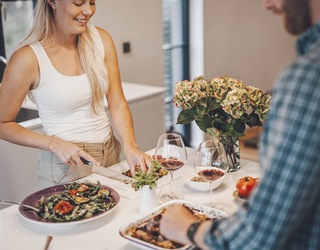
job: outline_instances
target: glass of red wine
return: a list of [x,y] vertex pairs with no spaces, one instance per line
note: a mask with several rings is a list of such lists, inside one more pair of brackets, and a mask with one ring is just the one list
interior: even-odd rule
[[212,186],[213,182],[217,181],[221,181],[222,177],[223,179],[228,169],[228,164],[225,151],[222,143],[217,140],[208,140],[201,143],[200,144],[197,151],[194,163],[194,170],[199,176],[205,180],[210,182],[210,198],[208,206],[212,207],[216,206],[212,203]]
[[187,154],[185,146],[182,138],[179,134],[173,133],[165,133],[159,137],[155,152],[156,157],[160,163],[162,168],[166,170],[170,173],[171,179],[170,192],[162,195],[161,196],[159,201],[164,202],[172,200],[183,199],[182,194],[173,191],[173,172],[179,169],[184,165],[187,160]]

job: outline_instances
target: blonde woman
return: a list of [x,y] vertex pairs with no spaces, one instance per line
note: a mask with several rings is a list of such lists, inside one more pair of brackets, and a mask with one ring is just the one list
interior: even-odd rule
[[[125,99],[122,89],[115,46],[111,37],[105,30],[90,25],[90,20],[96,9],[95,0],[38,0],[35,12],[35,20],[31,31],[21,43],[11,57],[4,73],[0,95],[0,106],[5,108],[1,108],[0,115],[0,138],[16,144],[41,149],[41,153],[38,170],[38,174],[41,187],[64,183],[86,176],[90,173],[90,167],[82,163],[81,157],[100,165],[107,167],[118,162],[121,149],[120,144],[113,135],[110,123],[103,104],[106,97],[112,122],[123,143],[124,153],[133,175],[135,165],[139,164],[145,170],[150,163],[150,157],[139,150],[135,139],[131,112]],[[36,133],[21,126],[15,122],[16,117],[27,94],[36,103],[43,128],[44,134]]]

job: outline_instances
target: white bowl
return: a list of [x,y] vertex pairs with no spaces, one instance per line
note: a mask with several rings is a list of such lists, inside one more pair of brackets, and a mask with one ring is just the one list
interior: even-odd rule
[[[194,177],[198,177],[198,175],[194,172],[187,171],[183,173],[183,178],[187,186],[197,191],[205,192],[210,191],[210,182],[200,182],[192,181],[193,176]],[[217,188],[222,184],[224,177],[225,179],[226,174],[225,173],[222,177],[212,182],[212,190]]]

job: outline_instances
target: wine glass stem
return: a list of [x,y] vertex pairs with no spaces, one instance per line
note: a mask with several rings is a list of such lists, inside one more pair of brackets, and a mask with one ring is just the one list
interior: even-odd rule
[[170,188],[170,193],[169,195],[172,199],[174,197],[173,188],[173,172],[170,172],[171,179]]
[[210,188],[209,193],[210,191],[209,196],[209,206],[213,206],[212,199],[212,183],[210,180],[210,186],[209,186]]

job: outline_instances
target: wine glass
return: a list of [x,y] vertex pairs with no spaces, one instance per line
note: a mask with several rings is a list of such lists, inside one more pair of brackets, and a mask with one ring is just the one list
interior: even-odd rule
[[182,195],[173,191],[173,172],[180,168],[184,165],[187,160],[187,154],[185,146],[182,138],[179,134],[173,133],[165,133],[160,136],[158,140],[155,152],[155,157],[160,161],[161,167],[169,172],[171,177],[170,192],[165,194],[161,195],[160,200],[162,202],[179,199],[183,199]]
[[194,163],[194,169],[197,174],[204,179],[210,182],[210,198],[208,206],[212,207],[216,206],[212,203],[212,183],[215,181],[222,181],[228,169],[228,164],[225,151],[222,143],[217,140],[208,140],[201,143],[200,144],[197,151]]

